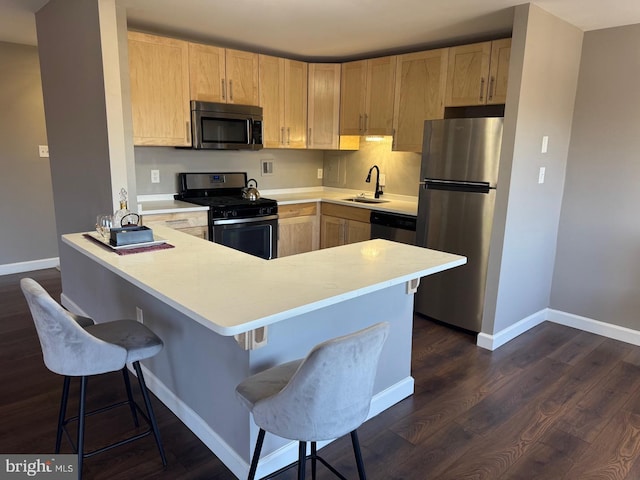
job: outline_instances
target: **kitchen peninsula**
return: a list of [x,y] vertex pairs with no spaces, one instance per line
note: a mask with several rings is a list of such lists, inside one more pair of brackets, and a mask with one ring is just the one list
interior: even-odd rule
[[[389,321],[392,327],[380,361],[371,412],[372,416],[414,393],[410,368],[413,298],[416,279],[464,264],[466,259],[460,256],[382,240],[372,240],[268,261],[164,227],[157,227],[153,232],[175,248],[121,256],[85,237],[81,233],[64,235],[60,253],[64,305],[71,310],[91,316],[99,322],[120,318],[137,318],[157,333],[165,342],[164,352],[144,363],[149,387],[221,460],[238,477],[246,476],[257,429],[248,413],[235,398],[234,387],[247,376],[274,365],[304,356],[312,346],[326,339],[351,332],[380,321]],[[267,435],[257,476],[263,476],[297,459],[297,444]]]

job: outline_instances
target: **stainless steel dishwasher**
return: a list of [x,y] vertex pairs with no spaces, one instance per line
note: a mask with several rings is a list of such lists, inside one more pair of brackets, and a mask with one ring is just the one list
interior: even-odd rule
[[381,238],[407,244],[414,245],[416,236],[416,216],[378,211],[372,211],[370,216],[371,230],[371,239]]

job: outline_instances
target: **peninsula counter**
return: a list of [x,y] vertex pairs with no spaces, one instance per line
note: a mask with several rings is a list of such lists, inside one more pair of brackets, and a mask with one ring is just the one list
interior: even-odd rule
[[[381,356],[370,416],[375,415],[413,393],[413,379],[410,371],[413,297],[417,279],[466,263],[465,257],[382,240],[373,240],[271,260],[265,260],[167,228],[157,227],[153,232],[175,248],[120,256],[79,233],[64,235],[60,253],[63,292],[62,303],[72,311],[89,316],[100,322],[121,318],[138,318],[164,339],[165,348],[158,356],[143,362],[149,387],[213,452],[239,478],[246,477],[258,429],[235,397],[234,387],[246,377],[273,365],[302,357],[317,343],[383,321],[391,323],[391,331]],[[297,444],[269,435],[265,440],[257,477],[266,475],[297,459]]]

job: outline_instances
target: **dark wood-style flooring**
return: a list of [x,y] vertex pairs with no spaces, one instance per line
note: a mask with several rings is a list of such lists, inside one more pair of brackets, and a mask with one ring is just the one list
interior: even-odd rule
[[[482,480],[640,479],[640,348],[555,324],[545,322],[493,352],[476,347],[472,336],[417,317],[414,322],[413,374],[416,381],[415,394],[361,426],[359,433],[369,479],[467,479]],[[43,364],[35,329],[18,285],[20,275],[0,276],[0,453],[52,453],[62,379],[48,371]],[[231,473],[170,411],[154,398],[169,465],[163,470],[152,437],[85,460],[85,479],[234,479]],[[92,418],[87,427],[87,442],[98,444],[132,428],[127,410]],[[123,396],[120,374],[108,374],[89,381],[89,402],[96,405]],[[338,440],[321,451],[324,457],[351,478],[357,478],[348,437]],[[58,299],[61,291],[60,276],[56,269],[28,273]],[[319,479],[333,478],[323,467],[319,467]],[[296,478],[292,471],[278,477],[282,480]]]

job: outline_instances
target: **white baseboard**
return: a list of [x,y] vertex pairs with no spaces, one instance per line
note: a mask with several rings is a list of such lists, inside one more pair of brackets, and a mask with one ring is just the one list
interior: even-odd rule
[[58,256],[53,258],[43,259],[31,261],[0,265],[0,276],[39,270],[50,268],[54,268],[59,266],[59,260]]
[[640,331],[607,323],[576,315],[552,309],[547,309],[547,320],[559,324],[575,328],[634,345],[640,346]]
[[631,344],[640,346],[640,331],[607,323],[573,314],[549,308],[546,308],[537,312],[509,327],[495,334],[491,335],[484,333],[479,333],[477,339],[477,345],[488,350],[494,350],[528,330],[545,321],[548,321],[574,328]]
[[492,351],[496,349],[525,332],[539,324],[547,320],[547,309],[543,309],[531,315],[508,327],[495,334],[491,335],[483,333],[478,334],[477,341],[477,345],[481,347]]
[[[249,463],[242,458],[195,412],[162,383],[154,374],[141,364],[148,388],[224,463],[237,478],[246,478],[250,467]],[[373,397],[368,418],[372,418],[384,410],[414,393],[414,378],[409,376]],[[298,442],[291,441],[277,450],[260,458],[256,478],[261,478],[297,460],[298,456]],[[331,442],[318,442],[319,449]]]

